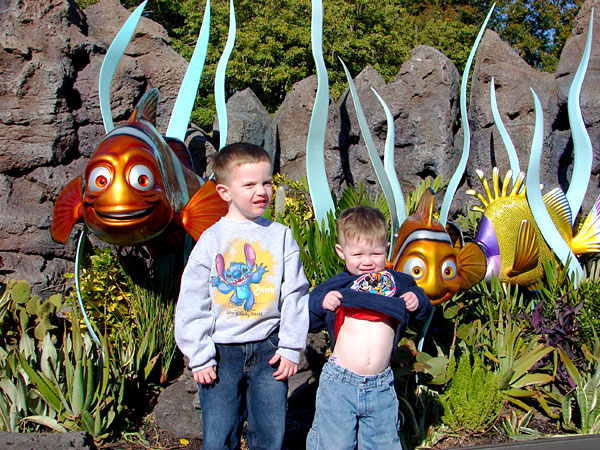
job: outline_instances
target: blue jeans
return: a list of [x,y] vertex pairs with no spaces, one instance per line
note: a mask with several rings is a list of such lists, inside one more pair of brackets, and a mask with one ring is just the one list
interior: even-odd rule
[[202,413],[203,433],[203,450],[235,449],[239,447],[243,421],[247,417],[248,422],[248,444],[251,449],[280,449],[284,439],[287,395],[287,381],[277,381],[272,375],[277,369],[268,363],[278,348],[278,335],[275,333],[263,341],[240,344],[217,344],[217,380],[211,385],[199,385],[199,396]]
[[389,367],[381,373],[373,376],[361,376],[328,360],[323,368],[317,393],[315,418],[307,437],[306,450],[321,449],[355,449],[358,443],[358,449],[402,449],[398,433],[398,401],[394,387],[393,373]]

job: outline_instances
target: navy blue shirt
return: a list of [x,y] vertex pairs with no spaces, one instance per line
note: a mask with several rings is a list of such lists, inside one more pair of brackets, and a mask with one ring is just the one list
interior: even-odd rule
[[[337,291],[341,293],[341,306],[346,307],[367,309],[386,314],[395,319],[398,324],[395,336],[395,346],[402,336],[407,325],[411,320],[424,321],[428,316],[432,307],[431,303],[422,288],[417,285],[412,276],[392,270],[386,270],[378,273],[384,274],[388,283],[392,283],[393,292],[373,293],[373,289],[362,290],[365,274],[353,275],[345,271],[338,274],[314,288],[309,295],[310,332],[317,332],[327,328],[330,339],[330,345],[333,350],[335,343],[335,326],[336,316],[335,312],[324,309],[322,305],[323,299],[328,292]],[[417,296],[419,303],[417,310],[410,312],[406,310],[405,301],[395,301],[389,296],[398,297],[410,291]]]

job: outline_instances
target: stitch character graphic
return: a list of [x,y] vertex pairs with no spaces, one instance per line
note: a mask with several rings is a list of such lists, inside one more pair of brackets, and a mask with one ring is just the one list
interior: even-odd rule
[[231,302],[238,306],[244,305],[244,309],[248,311],[253,307],[255,300],[250,285],[260,282],[264,274],[268,272],[267,268],[262,263],[258,266],[255,265],[256,258],[256,254],[253,248],[250,244],[246,243],[244,246],[244,252],[246,259],[246,263],[238,262],[232,262],[226,270],[225,267],[225,262],[222,254],[217,254],[216,259],[216,267],[219,277],[215,276],[211,277],[211,286],[216,287],[221,293],[225,294],[234,291],[230,299]]

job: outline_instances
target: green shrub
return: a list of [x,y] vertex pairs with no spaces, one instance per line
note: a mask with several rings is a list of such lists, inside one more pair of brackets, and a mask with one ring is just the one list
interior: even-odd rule
[[460,359],[458,365],[447,390],[440,398],[443,409],[442,421],[449,429],[450,433],[470,434],[475,433],[483,433],[491,427],[497,418],[504,402],[499,389],[499,380],[490,369],[484,366],[479,356],[475,355],[472,362],[469,354],[463,354]]
[[[131,293],[133,284],[121,264],[118,257],[110,247],[91,249],[82,260],[80,271],[80,288],[81,296],[91,323],[103,333],[109,334],[118,333],[121,326],[132,322],[132,312],[129,306],[131,301]],[[75,291],[73,290],[70,297],[70,307],[79,308]],[[73,272],[66,275],[69,279],[74,277]]]

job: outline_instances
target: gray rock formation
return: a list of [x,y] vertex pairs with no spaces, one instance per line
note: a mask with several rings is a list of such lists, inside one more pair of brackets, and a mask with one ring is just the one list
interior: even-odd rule
[[[61,289],[63,273],[73,271],[76,231],[65,246],[53,243],[49,231],[55,198],[67,182],[80,175],[99,141],[105,134],[98,103],[97,81],[103,58],[112,39],[129,14],[116,0],[103,0],[81,12],[74,0],[41,0],[37,2],[5,1],[0,4],[0,138],[0,274],[6,278],[25,278],[37,289]],[[492,119],[488,89],[494,76],[499,111],[519,154],[522,170],[527,167],[534,124],[533,100],[529,88],[533,88],[541,100],[544,111],[544,153],[542,159],[542,180],[550,187],[569,187],[572,161],[572,145],[566,106],[568,89],[583,52],[591,8],[600,9],[600,0],[588,0],[581,9],[571,37],[567,42],[555,74],[541,73],[528,65],[492,31],[487,31],[480,45],[474,65],[468,115],[471,134],[471,153],[466,172],[450,212],[464,212],[474,200],[463,195],[466,188],[482,189],[473,170],[480,167],[490,178],[492,166],[498,166],[503,175],[509,167],[506,152]],[[458,109],[460,76],[451,61],[435,49],[423,46],[415,48],[410,59],[404,63],[394,80],[388,83],[371,66],[364,69],[354,80],[378,152],[382,155],[387,131],[384,111],[370,89],[375,88],[393,112],[395,135],[395,166],[405,195],[428,176],[451,178],[460,158],[464,137]],[[276,170],[296,179],[305,176],[306,140],[317,84],[315,75],[296,84],[273,117],[250,90],[239,91],[228,100],[228,142],[241,140],[263,145],[274,157]],[[127,119],[138,99],[151,87],[159,88],[161,99],[157,128],[165,133],[170,113],[188,63],[171,49],[168,35],[161,26],[143,17],[113,79],[111,103],[116,125]],[[330,187],[338,194],[346,185],[364,183],[368,190],[379,190],[358,124],[352,100],[347,92],[336,102],[330,101],[324,152]],[[581,109],[595,150],[600,142],[600,98],[596,92],[600,70],[600,25],[597,19],[593,48],[581,96]],[[200,176],[212,173],[209,158],[218,148],[218,123],[213,130],[200,130],[192,124],[186,138]],[[600,191],[600,153],[595,151],[592,177],[583,209],[586,213]]]
[[[276,156],[275,166],[281,173],[285,173],[295,180],[306,174],[306,138],[308,133],[317,85],[317,79],[315,75],[297,83],[287,95],[284,101],[274,116],[274,122],[265,147]],[[333,186],[340,183],[342,169],[340,163],[340,157],[339,152],[342,145],[341,139],[342,133],[339,112],[334,103],[330,101],[327,126],[324,147],[325,162]]]
[[97,448],[94,443],[93,438],[88,433],[82,432],[54,433],[12,433],[0,431],[0,448],[7,450],[23,450],[27,449],[44,450],[69,449],[76,450],[93,450]]

